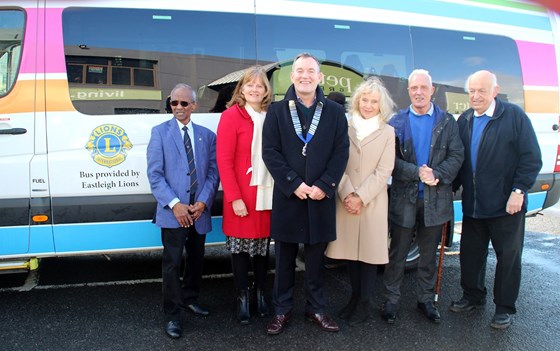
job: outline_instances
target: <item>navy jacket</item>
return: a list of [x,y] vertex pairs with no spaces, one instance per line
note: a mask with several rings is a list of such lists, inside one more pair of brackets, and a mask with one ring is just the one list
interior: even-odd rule
[[[324,98],[324,94],[320,87],[316,92],[317,100],[324,104],[320,121],[314,136],[307,146],[307,157],[302,156],[303,143],[296,135],[289,109],[288,101],[297,99],[293,85],[288,90],[284,100],[273,104],[268,109],[263,128],[263,160],[274,179],[273,202],[271,217],[271,238],[285,242],[314,244],[336,240],[336,190],[347,165],[349,153],[348,123],[342,105]],[[326,197],[319,201],[309,199],[301,200],[293,193],[303,181],[310,186],[315,185],[326,193]],[[307,121],[307,130],[311,122]]]
[[[433,169],[435,177],[439,179],[438,185],[434,187],[424,185],[424,221],[426,226],[433,226],[443,224],[453,218],[453,205],[452,184],[461,166],[464,156],[463,144],[460,139],[457,123],[452,115],[441,110],[438,106],[434,104],[434,113],[435,119],[432,131],[429,160],[428,166]],[[419,170],[416,159],[409,119],[409,108],[401,111],[388,122],[395,128],[396,140],[396,156],[395,167],[392,174],[392,180],[390,195],[389,217],[392,222],[402,227],[411,228],[416,224],[416,203],[418,198]]]
[[462,114],[458,120],[460,136],[465,146],[465,160],[454,187],[463,186],[462,197],[463,215],[474,218],[493,218],[508,215],[506,211],[506,205],[513,188],[518,188],[526,192],[523,204],[523,211],[527,210],[527,191],[532,187],[542,166],[541,153],[537,138],[529,118],[518,106],[496,99],[496,107],[493,115],[482,133],[477,156],[476,172],[473,172],[471,161],[470,144],[474,110],[470,108]]

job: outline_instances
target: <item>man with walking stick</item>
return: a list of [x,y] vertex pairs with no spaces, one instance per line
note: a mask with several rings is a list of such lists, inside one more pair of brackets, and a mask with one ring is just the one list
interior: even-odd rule
[[427,70],[417,69],[412,72],[408,80],[408,90],[411,101],[410,107],[400,112],[388,122],[395,129],[396,141],[396,158],[390,193],[389,215],[391,232],[391,240],[389,252],[389,262],[385,269],[383,280],[386,300],[381,309],[381,316],[390,324],[394,324],[397,314],[397,305],[401,295],[400,288],[404,274],[406,257],[415,232],[420,254],[417,272],[417,307],[432,322],[439,323],[441,316],[434,302],[434,289],[436,281],[436,262],[437,246],[441,238],[443,224],[453,219],[452,192],[452,183],[462,163],[464,156],[463,145],[459,137],[458,127],[454,117],[430,101],[435,90],[431,77]]

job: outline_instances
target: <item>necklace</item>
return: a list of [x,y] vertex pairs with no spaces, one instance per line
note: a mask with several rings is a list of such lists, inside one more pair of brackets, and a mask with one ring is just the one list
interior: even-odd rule
[[319,123],[322,111],[323,104],[320,100],[317,104],[311,124],[305,138],[303,136],[302,128],[297,112],[296,104],[294,100],[289,100],[289,107],[292,120],[295,130],[297,136],[303,141],[304,145],[302,149],[302,154],[304,157],[307,156],[307,146],[313,137]]

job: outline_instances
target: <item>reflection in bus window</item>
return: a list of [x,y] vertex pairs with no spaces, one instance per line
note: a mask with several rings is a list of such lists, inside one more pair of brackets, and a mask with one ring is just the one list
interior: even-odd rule
[[[430,70],[436,89],[433,101],[451,113],[460,113],[469,105],[463,86],[468,75],[479,69],[488,69],[497,73],[502,86],[503,97],[523,107],[522,85],[519,58],[515,42],[508,38],[493,35],[385,24],[296,17],[231,13],[134,9],[68,8],[63,11],[64,44],[71,99],[76,109],[85,114],[118,114],[136,111],[165,113],[165,100],[175,83],[184,82],[197,89],[198,101],[197,112],[220,112],[225,108],[224,100],[228,95],[228,87],[235,86],[244,69],[257,63],[264,66],[271,81],[275,100],[281,99],[290,83],[291,64],[295,56],[304,51],[316,55],[323,63],[324,80],[320,83],[325,93],[338,92],[350,97],[356,85],[370,76],[378,76],[383,80],[398,108],[408,108],[410,101],[407,90],[409,73],[416,67]],[[168,34],[182,31],[185,22],[198,31],[183,42]],[[319,33],[326,40],[303,41],[293,40],[302,32]],[[226,34],[216,28],[227,28]]]
[[519,54],[515,42],[510,38],[493,35],[413,27],[411,31],[414,50],[415,66],[429,70],[436,86],[434,97],[437,104],[451,113],[460,114],[468,107],[468,98],[464,86],[467,76],[481,69],[489,70],[495,73],[500,83],[500,97],[524,108],[523,87]]
[[0,10],[0,97],[6,95],[13,85],[17,76],[21,55],[21,45],[23,37],[24,19],[24,12],[16,10]]
[[[403,96],[406,91],[406,83],[402,80],[412,68],[413,64],[410,41],[410,27],[375,23],[368,23],[322,19],[298,18],[275,16],[257,16],[257,26],[263,34],[258,36],[257,41],[259,61],[270,62],[292,60],[300,51],[307,51],[316,55],[319,59],[342,68],[335,77],[330,77],[330,81],[325,80],[321,85],[326,94],[334,91],[343,93],[346,97],[350,97],[355,87],[361,81],[349,78],[357,74],[363,79],[373,75],[380,75],[393,97]],[[305,41],[306,47],[301,48],[302,43],[292,39],[299,36],[301,32],[320,33],[325,40]],[[384,67],[391,65],[395,68],[388,76],[384,76],[382,72]],[[351,86],[346,85],[349,80],[353,82]],[[323,70],[331,68],[324,66]],[[289,58],[285,53],[290,53]],[[329,78],[327,74],[325,79]]]
[[[207,112],[215,105],[219,91],[207,88],[209,83],[228,74],[255,64],[255,15],[245,14],[148,9],[90,8],[66,8],[63,13],[63,38],[71,99],[76,109],[84,114],[165,113],[165,100],[172,88],[179,82],[187,83],[199,91],[197,112]],[[183,33],[185,23],[196,30],[196,35],[189,35],[181,39],[169,33]]]

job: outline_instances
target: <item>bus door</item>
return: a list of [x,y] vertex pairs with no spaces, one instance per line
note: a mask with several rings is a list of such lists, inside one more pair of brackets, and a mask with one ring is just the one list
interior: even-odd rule
[[[0,255],[15,255],[29,252],[29,213],[30,191],[30,163],[34,155],[35,117],[35,98],[36,92],[34,52],[25,52],[34,50],[32,44],[35,40],[35,25],[33,16],[25,13],[23,9],[0,9],[0,77],[0,212]],[[26,48],[22,48],[22,42],[26,42]],[[30,9],[30,14],[34,13],[36,9]],[[25,25],[29,27],[24,31]],[[27,61],[22,55],[26,55]]]

